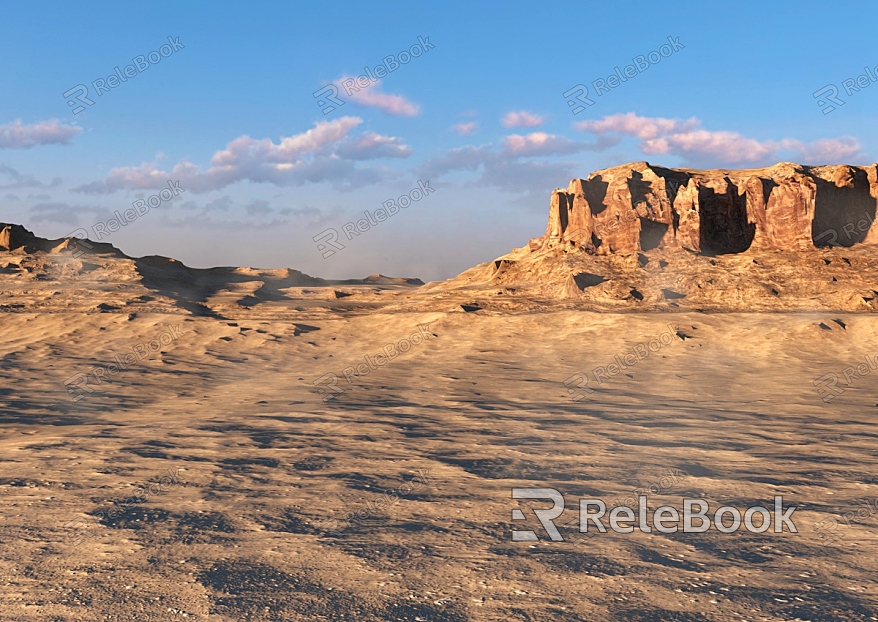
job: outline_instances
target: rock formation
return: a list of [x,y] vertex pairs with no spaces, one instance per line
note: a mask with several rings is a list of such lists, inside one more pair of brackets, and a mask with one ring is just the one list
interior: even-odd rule
[[293,269],[264,269],[240,267],[192,268],[174,259],[160,256],[130,257],[112,245],[79,237],[48,239],[39,237],[21,225],[0,222],[0,312],[11,313],[71,311],[133,313],[173,313],[182,308],[193,315],[220,318],[258,307],[261,317],[286,317],[290,310],[299,320],[312,310],[319,315],[328,307],[337,310],[372,305],[384,295],[397,295],[424,284],[418,279],[373,274],[363,279],[329,280],[311,276]]
[[20,225],[0,223],[0,250],[15,250],[24,247],[35,245],[38,239],[29,231]]
[[450,280],[425,286],[415,295],[427,300],[432,297],[485,312],[508,312],[558,306],[603,311],[833,311],[878,312],[878,254],[872,244],[877,243],[878,165],[863,167],[842,165],[810,166],[782,163],[767,168],[743,170],[710,170],[670,169],[639,161],[599,171],[552,193],[546,233],[522,248],[468,270]]
[[557,189],[552,194],[548,225],[544,235],[531,241],[531,251],[562,246],[582,247],[594,255],[627,254],[656,249],[683,249],[707,255],[715,255],[767,250],[803,250],[826,245],[843,246],[878,242],[878,225],[874,224],[878,194],[878,165],[863,167],[842,165],[814,166],[780,163],[768,168],[740,170],[709,170],[671,169],[638,162],[598,171],[583,179],[573,179],[566,190]]
[[58,239],[46,239],[37,236],[23,226],[16,224],[9,224],[0,222],[0,251],[17,251],[21,253],[34,253],[38,252],[53,253],[58,253],[65,250],[77,256],[87,253],[101,253],[124,257],[122,253],[111,244],[95,242],[75,237],[66,237]]

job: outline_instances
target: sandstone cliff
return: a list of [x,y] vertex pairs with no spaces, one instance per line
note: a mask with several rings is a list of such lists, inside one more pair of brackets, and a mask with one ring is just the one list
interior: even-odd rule
[[20,225],[12,224],[0,223],[0,250],[14,250],[31,247],[35,250],[38,248],[42,250],[44,245],[39,244],[40,240],[29,231]]
[[555,190],[551,199],[548,225],[544,236],[531,241],[531,249],[567,246],[585,248],[589,253],[600,255],[666,249],[683,249],[709,255],[736,253],[752,250],[801,250],[828,245],[848,246],[878,242],[878,227],[874,224],[878,194],[878,165],[863,167],[840,165],[810,167],[783,162],[768,168],[741,170],[710,170],[670,169],[639,162],[598,171],[583,179],[572,180],[566,190]]
[[[878,166],[806,166],[784,163],[761,169],[708,171],[666,168],[639,161],[599,171],[552,193],[546,234],[500,258],[472,268],[447,281],[426,286],[416,296],[447,301],[447,307],[498,313],[557,306],[608,311],[670,311],[692,309],[703,311],[878,311],[878,254],[873,244],[878,242],[878,225],[874,224],[878,199]],[[411,308],[428,308],[435,300]]]

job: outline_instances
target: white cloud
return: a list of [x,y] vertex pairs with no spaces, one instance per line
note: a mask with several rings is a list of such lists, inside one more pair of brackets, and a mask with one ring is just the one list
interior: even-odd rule
[[793,139],[784,139],[777,144],[778,149],[798,154],[798,160],[806,164],[843,163],[851,162],[858,160],[864,163],[868,163],[861,149],[859,142],[854,137],[843,137],[836,139],[820,139],[809,144]]
[[[348,99],[362,106],[376,108],[391,115],[412,117],[419,115],[420,107],[403,96],[381,92],[379,83],[372,83],[365,87],[361,87],[356,83],[356,79],[344,76],[335,81],[341,99]],[[348,88],[344,87],[343,82],[348,81]],[[350,80],[354,80],[352,86]]]
[[535,132],[527,135],[510,135],[504,138],[504,151],[511,155],[519,156],[556,155],[574,153],[585,149],[584,143],[578,143],[570,140],[565,137],[539,132]]
[[270,203],[263,199],[253,201],[245,206],[246,211],[249,216],[263,215],[272,213],[274,210],[270,207]]
[[293,221],[302,226],[310,227],[320,225],[336,217],[340,210],[336,209],[328,211],[306,206],[297,208],[285,207],[273,207],[273,202],[265,199],[257,199],[241,205],[232,200],[227,194],[204,204],[190,200],[180,205],[181,210],[169,210],[162,213],[161,225],[177,228],[236,230],[271,229],[286,225]]
[[402,144],[399,138],[381,135],[371,132],[365,132],[360,138],[353,142],[341,146],[337,151],[338,155],[344,158],[354,160],[366,160],[382,158],[405,158],[412,154],[412,150],[409,146]]
[[502,125],[509,128],[528,127],[538,127],[544,123],[544,118],[539,115],[525,111],[514,111],[506,114],[502,120]]
[[0,126],[0,149],[28,149],[35,146],[51,144],[68,144],[71,139],[82,131],[80,127],[62,124],[56,119],[43,121],[30,125],[23,125],[20,118],[8,124]]
[[453,126],[452,129],[454,132],[460,135],[471,135],[477,131],[478,125],[476,122],[465,122]]
[[29,209],[29,213],[33,222],[55,222],[76,227],[80,223],[79,215],[93,214],[92,220],[105,220],[112,216],[109,209],[93,205],[76,205],[61,201],[39,203],[32,205]]
[[577,165],[570,162],[542,161],[534,158],[551,158],[586,151],[602,151],[618,143],[618,139],[611,137],[602,137],[595,143],[572,141],[564,137],[540,132],[525,135],[514,134],[505,137],[499,145],[466,146],[450,150],[444,154],[426,161],[419,172],[421,176],[429,179],[436,178],[455,171],[465,171],[480,172],[479,177],[472,183],[476,185],[497,187],[507,192],[528,193],[530,200],[543,202],[548,192],[572,178]]
[[602,136],[630,136],[640,139],[639,148],[646,155],[679,155],[691,166],[767,165],[783,159],[793,160],[805,164],[824,164],[865,159],[860,143],[854,138],[823,139],[808,143],[794,139],[770,140],[761,141],[730,131],[710,131],[702,128],[699,120],[695,118],[684,120],[661,118],[642,117],[632,112],[607,116],[599,120],[574,123],[574,128]]
[[56,222],[76,227],[78,225],[77,208],[66,203],[62,202],[49,202],[33,205],[29,210],[32,215],[33,222]]
[[62,182],[62,178],[55,178],[48,184],[40,181],[30,175],[22,174],[10,165],[0,163],[0,176],[7,176],[12,182],[0,185],[0,189],[38,188],[51,188],[59,186]]
[[659,136],[678,131],[686,131],[697,127],[701,124],[694,118],[684,121],[674,119],[641,117],[633,113],[611,115],[596,121],[585,121],[574,123],[574,127],[579,130],[602,134],[610,132],[615,132],[634,136],[643,140],[653,139]]
[[113,192],[125,189],[160,189],[170,180],[178,181],[184,190],[199,193],[220,189],[238,182],[271,183],[280,186],[325,182],[345,191],[400,175],[384,167],[361,167],[359,161],[408,157],[413,151],[397,138],[368,132],[353,137],[352,131],[363,122],[361,118],[348,116],[330,121],[322,121],[306,132],[282,138],[277,144],[270,139],[255,139],[245,135],[232,140],[225,148],[214,153],[206,170],[186,160],[181,160],[169,170],[162,170],[156,162],[112,169],[105,180],[74,188],[76,192],[96,194]]

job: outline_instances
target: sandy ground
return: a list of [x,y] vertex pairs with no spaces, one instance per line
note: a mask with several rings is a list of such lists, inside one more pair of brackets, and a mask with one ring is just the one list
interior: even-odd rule
[[[878,355],[878,318],[867,314],[709,314],[705,313],[601,314],[569,310],[511,314],[338,309],[331,300],[321,307],[271,301],[214,317],[194,317],[185,311],[31,312],[15,306],[0,314],[0,542],[0,620],[679,620],[878,620],[878,513],[841,516],[878,497],[876,370],[870,370],[826,404],[812,381]],[[798,507],[793,517],[799,533],[583,534],[577,530],[579,498],[622,499],[651,484],[650,508],[699,497],[716,506],[770,506],[775,495]],[[600,384],[590,377],[591,394],[574,391],[563,381],[608,363],[667,331],[668,323],[679,331],[669,345]],[[547,503],[512,500],[514,487],[555,488],[566,496],[561,542],[551,542],[531,511]],[[136,351],[165,334],[172,340],[155,353],[71,395],[63,381]],[[374,370],[363,362],[418,331],[427,338]],[[325,402],[314,381],[335,372],[340,392]],[[513,529],[534,529],[539,542],[512,542]],[[369,371],[347,383],[343,369],[361,364]],[[152,484],[152,493],[130,501],[138,488]],[[511,520],[519,507],[527,520]]]

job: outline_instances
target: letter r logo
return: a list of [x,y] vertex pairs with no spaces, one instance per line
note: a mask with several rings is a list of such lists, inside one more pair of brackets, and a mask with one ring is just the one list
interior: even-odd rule
[[[844,101],[838,99],[838,88],[834,85],[830,84],[813,93],[813,97],[817,99],[818,106],[822,109],[824,115],[828,114],[837,108],[834,106],[826,104],[836,104],[840,106],[844,105]],[[820,98],[826,95],[825,99]]]
[[842,246],[837,243],[838,235],[836,230],[832,229],[829,229],[818,235],[813,237],[813,241],[814,245],[819,247],[825,245],[819,240],[826,236],[831,236],[832,239],[827,241],[825,244],[831,246]]
[[313,96],[317,98],[317,102],[323,111],[324,116],[325,115],[335,110],[337,106],[341,106],[345,104],[345,102],[338,98],[338,89],[333,83],[325,87],[314,92]]
[[320,395],[324,395],[323,401],[326,402],[334,398],[336,394],[344,393],[344,390],[337,386],[338,378],[336,374],[332,373],[328,373],[314,381],[314,386],[318,388],[318,392]]
[[[830,402],[834,397],[843,393],[845,390],[837,387],[839,379],[838,375],[834,373],[828,373],[813,381],[813,385],[817,388],[818,394],[822,397],[824,402]],[[831,390],[834,394],[830,394],[827,389]],[[819,384],[825,380],[827,384]]]
[[[543,488],[512,488],[512,499],[545,499],[553,501],[553,507],[549,509],[535,509],[534,512],[543,527],[553,541],[564,541],[553,521],[560,516],[564,510],[564,499],[562,494],[555,489]],[[536,533],[530,530],[512,530],[512,540],[516,542],[538,541]],[[519,509],[513,509],[512,514],[512,520],[525,520],[524,513]]]
[[563,97],[566,98],[568,107],[572,108],[572,113],[575,115],[586,109],[584,105],[591,106],[596,103],[588,97],[588,89],[585,85],[579,84],[563,93]]
[[78,373],[63,381],[63,383],[72,397],[74,402],[78,402],[84,398],[85,396],[84,392],[92,393],[95,391],[88,386],[88,376],[83,373]]
[[79,84],[62,94],[63,97],[67,98],[67,103],[69,107],[73,108],[72,112],[75,115],[85,110],[85,106],[77,105],[80,103],[90,106],[96,103],[87,97],[88,93],[88,89],[85,85]]
[[74,248],[73,257],[77,259],[84,254],[85,250],[91,250],[95,247],[89,243],[87,237],[87,230],[80,228],[63,237],[69,239],[68,248],[72,247]]
[[[587,394],[595,393],[595,390],[588,387],[588,377],[583,372],[579,372],[564,381],[564,386],[567,387],[567,392],[570,396],[576,394],[575,388],[582,390]],[[577,394],[573,401],[577,402],[585,398],[585,394]]]
[[73,545],[77,546],[94,534],[88,534],[89,526],[87,521],[83,519],[74,519],[64,524],[63,528],[70,531],[69,538],[73,541]]
[[323,258],[325,259],[335,254],[336,250],[342,250],[346,247],[338,241],[338,233],[336,229],[330,228],[314,236],[312,239],[317,245],[318,249],[321,253]]
[[588,240],[588,230],[580,228],[573,231],[565,232],[561,238],[565,241],[573,241],[581,245],[583,240]]

